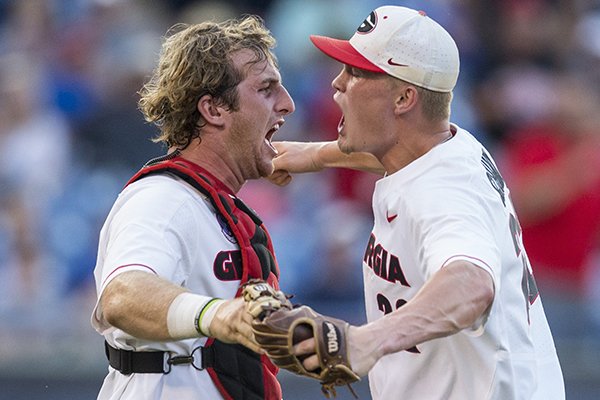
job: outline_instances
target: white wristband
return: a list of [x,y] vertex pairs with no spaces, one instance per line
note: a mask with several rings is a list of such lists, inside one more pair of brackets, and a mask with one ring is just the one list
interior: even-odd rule
[[177,340],[192,338],[202,336],[198,328],[198,318],[203,309],[213,298],[186,292],[180,294],[172,301],[167,314],[167,329],[172,339]]
[[224,300],[215,298],[206,304],[204,308],[200,313],[198,320],[198,324],[201,334],[202,334],[210,338],[211,334],[210,329],[210,325],[220,305],[226,301]]

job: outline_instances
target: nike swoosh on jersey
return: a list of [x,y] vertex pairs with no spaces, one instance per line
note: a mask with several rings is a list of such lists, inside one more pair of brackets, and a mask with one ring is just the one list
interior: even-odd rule
[[398,214],[394,214],[390,216],[388,212],[386,212],[386,218],[389,224],[390,223],[398,216]]
[[406,67],[409,65],[394,62],[392,58],[389,58],[387,62],[389,65],[396,66],[401,66]]

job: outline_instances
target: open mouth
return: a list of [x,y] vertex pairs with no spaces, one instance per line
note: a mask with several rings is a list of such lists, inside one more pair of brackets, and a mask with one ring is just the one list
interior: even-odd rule
[[267,133],[264,140],[268,147],[271,148],[277,155],[277,151],[275,148],[272,144],[272,139],[275,134],[283,124],[284,122],[282,119],[275,124],[273,126]]
[[342,115],[338,124],[337,130],[339,135],[342,131],[344,127],[345,123],[345,119],[344,115]]

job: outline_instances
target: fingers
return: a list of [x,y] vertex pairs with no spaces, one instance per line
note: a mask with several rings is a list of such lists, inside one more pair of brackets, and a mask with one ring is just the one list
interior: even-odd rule
[[267,179],[272,183],[279,186],[284,186],[290,183],[292,179],[292,178],[291,174],[287,171],[279,169],[276,169]]
[[286,153],[288,145],[287,142],[275,141],[273,141],[272,144],[275,148],[277,150],[278,156],[279,157],[283,156]]
[[252,335],[252,340],[246,337],[242,336],[240,336],[238,342],[240,344],[246,347],[256,353],[261,354],[266,354],[266,352],[254,341],[254,337]]
[[302,363],[305,369],[309,370],[307,371],[312,371],[320,367],[318,356],[314,354],[305,359]]
[[312,354],[316,353],[316,343],[314,338],[309,338],[294,345],[293,353],[298,356],[304,356],[302,355]]
[[211,335],[217,339],[225,343],[238,343],[260,354],[264,353],[260,348],[258,344],[255,340],[251,325],[252,317],[246,310],[245,303],[241,297],[236,299],[225,301],[218,309],[210,325]]
[[257,353],[261,354],[265,354],[265,352],[260,346],[256,340],[251,326],[253,319],[252,315],[245,311],[242,311],[241,316],[240,323],[236,327],[238,331],[233,333],[233,342],[238,343],[244,346]]
[[310,355],[302,361],[303,366],[308,370],[311,371],[316,369],[320,366],[319,359],[316,353],[316,342],[314,338],[310,338],[298,343],[294,346],[293,351],[296,356],[303,356]]

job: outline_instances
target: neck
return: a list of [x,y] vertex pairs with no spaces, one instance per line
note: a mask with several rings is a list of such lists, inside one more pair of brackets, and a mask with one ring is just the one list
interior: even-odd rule
[[435,147],[451,139],[453,135],[449,122],[445,120],[445,123],[430,125],[425,125],[412,130],[407,129],[403,130],[397,137],[397,142],[380,160],[389,175],[405,167],[431,150]]
[[203,168],[228,187],[234,194],[238,193],[244,183],[244,182],[237,177],[221,157],[217,153],[212,151],[206,146],[200,146],[200,143],[193,142],[189,146],[182,150],[180,150],[180,156],[202,167]]

